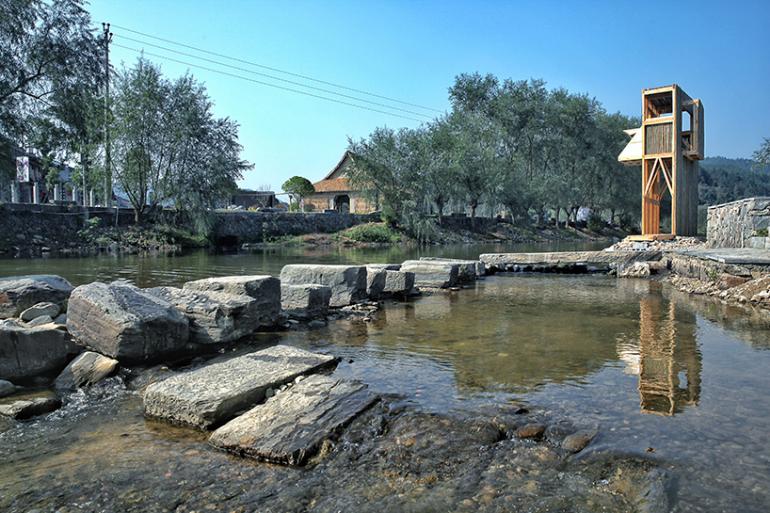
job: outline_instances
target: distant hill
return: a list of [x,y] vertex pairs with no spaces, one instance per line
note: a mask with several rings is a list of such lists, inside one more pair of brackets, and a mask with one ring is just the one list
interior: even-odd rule
[[770,165],[759,169],[752,160],[740,158],[735,159],[716,156],[718,157],[709,157],[700,162],[701,166],[699,185],[699,197],[701,205],[712,205],[732,201],[743,198],[755,196],[770,196]]

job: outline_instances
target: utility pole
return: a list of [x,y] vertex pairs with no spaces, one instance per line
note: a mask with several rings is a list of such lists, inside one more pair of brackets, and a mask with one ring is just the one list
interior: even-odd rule
[[105,159],[104,198],[104,205],[108,207],[111,206],[112,194],[111,151],[111,146],[109,125],[110,121],[110,96],[109,92],[110,80],[109,46],[113,35],[110,31],[110,23],[102,23],[103,27],[104,43],[105,48],[104,57],[105,88],[104,103],[104,129]]

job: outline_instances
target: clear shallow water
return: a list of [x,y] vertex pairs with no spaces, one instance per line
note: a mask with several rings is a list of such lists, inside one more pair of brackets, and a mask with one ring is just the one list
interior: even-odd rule
[[395,263],[422,256],[433,256],[457,258],[477,258],[479,254],[490,252],[559,251],[600,249],[607,246],[608,242],[564,242],[522,244],[516,243],[443,245],[439,246],[413,246],[403,245],[363,248],[331,246],[280,246],[268,249],[234,254],[218,254],[200,250],[181,255],[148,257],[135,255],[114,256],[104,255],[95,257],[75,258],[0,259],[0,277],[30,274],[59,274],[76,285],[98,281],[109,281],[117,279],[126,279],[141,287],[180,285],[186,281],[207,277],[241,274],[268,274],[277,276],[284,265],[302,263],[336,264]]
[[[604,451],[638,454],[656,459],[675,479],[678,498],[675,511],[767,512],[770,498],[770,317],[765,313],[724,306],[712,300],[689,297],[648,280],[619,280],[603,276],[497,275],[460,292],[421,297],[407,303],[387,303],[373,323],[341,319],[320,330],[259,335],[259,342],[283,342],[332,353],[343,358],[336,374],[361,379],[380,392],[401,394],[421,409],[442,412],[452,410],[472,412],[490,404],[525,400],[533,409],[549,411],[599,426],[599,436],[580,457]],[[164,465],[182,467],[189,463],[224,466],[236,473],[238,464],[208,450],[203,439],[187,431],[142,421],[139,399],[129,394],[116,403],[88,405],[75,427],[60,428],[61,418],[42,419],[0,434],[0,455],[6,462],[0,470],[0,493],[23,493],[27,479],[90,481],[105,473],[119,494],[132,494],[132,476],[153,465],[160,454]],[[285,263],[304,261],[352,262],[399,261],[416,255],[393,250],[306,253],[295,248],[278,254],[174,257],[168,265],[148,261],[110,259],[111,266],[98,259],[61,261],[68,268],[45,267],[24,272],[59,272],[76,283],[124,275],[142,285],[177,283],[205,275],[266,272],[276,274]],[[476,257],[480,252],[508,250],[466,246],[454,248],[428,248],[444,255]],[[147,273],[138,272],[138,265],[147,262]]]

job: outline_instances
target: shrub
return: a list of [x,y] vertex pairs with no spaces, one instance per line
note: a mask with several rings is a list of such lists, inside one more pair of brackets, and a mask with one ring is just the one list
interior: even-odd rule
[[587,221],[587,225],[588,229],[594,232],[598,232],[602,231],[605,227],[606,223],[599,213],[595,212],[591,212],[589,216]]
[[768,228],[762,228],[755,231],[755,236],[760,237],[768,237]]
[[388,243],[399,242],[401,238],[400,234],[385,224],[381,223],[370,223],[355,226],[345,231],[344,235],[350,239],[360,242],[375,243]]

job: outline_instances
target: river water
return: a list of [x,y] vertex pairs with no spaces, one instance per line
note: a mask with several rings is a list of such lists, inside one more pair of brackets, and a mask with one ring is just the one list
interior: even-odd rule
[[[261,334],[258,341],[287,343],[339,355],[343,361],[334,373],[363,380],[378,392],[398,394],[421,410],[432,412],[468,412],[511,401],[524,402],[545,413],[555,412],[599,427],[599,436],[581,456],[610,451],[650,458],[669,471],[676,488],[675,511],[765,512],[770,506],[770,317],[765,313],[722,305],[713,300],[689,297],[657,282],[596,276],[517,275],[495,275],[459,292],[426,296],[404,303],[388,302],[372,323],[340,319],[319,330]],[[30,506],[44,500],[37,479],[57,483],[84,484],[108,472],[116,493],[130,495],[136,478],[153,462],[154,453],[166,454],[169,447],[198,459],[209,450],[200,436],[142,421],[138,398],[131,396],[122,401],[82,408],[78,423],[61,428],[64,413],[13,427],[0,435],[0,503],[10,504],[9,494],[28,494]],[[0,261],[0,275],[43,273],[61,274],[76,284],[123,277],[143,286],[170,285],[209,275],[277,273],[284,264],[301,262],[396,262],[423,254],[474,258],[483,252],[553,249],[519,246],[365,249],[319,249],[285,248],[238,255],[195,254],[179,257]],[[577,249],[578,245],[564,245],[558,249]]]

